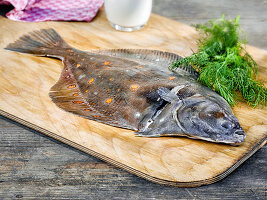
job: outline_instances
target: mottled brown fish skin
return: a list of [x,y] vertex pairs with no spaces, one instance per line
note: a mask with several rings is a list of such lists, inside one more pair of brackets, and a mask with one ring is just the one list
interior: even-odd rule
[[[86,52],[79,51],[74,49],[69,49],[61,56],[64,57],[64,67],[63,71],[69,72],[61,75],[65,78],[74,79],[79,89],[79,95],[83,97],[89,105],[102,114],[109,117],[113,121],[121,121],[122,119],[126,122],[125,126],[135,130],[137,130],[138,125],[143,116],[143,112],[151,105],[151,101],[156,101],[157,99],[149,98],[149,94],[156,93],[156,90],[160,87],[166,87],[171,89],[179,83],[178,78],[174,74],[170,74],[146,67],[135,62],[125,59],[101,55],[91,55]],[[56,84],[51,90],[51,92],[59,90]],[[88,113],[88,118],[93,118],[94,114],[89,112]]]

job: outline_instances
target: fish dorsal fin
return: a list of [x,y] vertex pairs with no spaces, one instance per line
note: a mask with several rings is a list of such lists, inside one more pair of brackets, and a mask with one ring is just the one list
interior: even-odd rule
[[[76,81],[70,70],[68,70],[66,66],[65,66],[63,70],[59,79],[55,85],[51,87],[49,94],[50,97],[55,104],[60,108],[66,111],[76,114],[85,118],[103,123],[114,126],[120,127],[118,122],[115,121],[111,119],[103,113],[100,112],[95,109],[94,106],[89,104],[89,103],[82,93],[77,82]],[[126,127],[124,128],[128,128],[130,127]]]
[[[135,61],[135,62],[144,63],[148,65],[152,66],[163,71],[169,71],[169,66],[175,61],[182,59],[182,57],[174,53],[167,52],[163,51],[146,49],[103,49],[99,50],[92,50],[88,52],[95,54],[107,55],[109,56],[122,58]],[[182,65],[175,70],[178,74],[186,74],[196,79],[198,78],[199,74],[197,71],[195,71],[193,67],[189,65],[187,66]]]

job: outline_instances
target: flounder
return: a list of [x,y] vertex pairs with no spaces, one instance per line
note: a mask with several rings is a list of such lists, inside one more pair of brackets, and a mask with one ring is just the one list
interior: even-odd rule
[[64,66],[60,77],[56,84],[52,87],[49,94],[53,102],[60,108],[83,117],[113,126],[134,130],[137,135],[149,137],[170,136],[182,136],[214,142],[238,145],[244,141],[246,134],[233,114],[229,105],[220,95],[197,82],[198,74],[191,66],[182,66],[174,71],[168,71],[168,65],[182,57],[172,53],[154,50],[134,49],[117,49],[92,51],[88,52],[78,50],[70,46],[52,29],[43,29],[23,36],[13,43],[9,44],[6,49],[13,51],[57,58],[61,59]]

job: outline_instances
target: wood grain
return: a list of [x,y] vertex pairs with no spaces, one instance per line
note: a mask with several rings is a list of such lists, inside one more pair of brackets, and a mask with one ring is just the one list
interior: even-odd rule
[[[236,106],[234,111],[241,122],[248,135],[244,145],[237,147],[215,144],[183,138],[143,138],[135,137],[132,132],[112,127],[86,120],[60,110],[52,103],[47,95],[50,87],[55,83],[59,76],[62,67],[59,61],[46,58],[40,58],[29,55],[23,55],[0,50],[1,55],[7,59],[0,61],[1,70],[0,83],[0,94],[2,114],[13,119],[24,123],[53,137],[101,158],[140,176],[159,183],[180,186],[194,186],[211,183],[224,177],[239,165],[266,142],[266,110],[252,109],[243,104]],[[41,23],[32,23],[29,27],[23,23],[6,21],[8,20],[1,17],[0,24],[5,29],[0,35],[2,39],[0,44],[2,48],[23,34],[36,29],[53,27],[73,46],[82,50],[97,48],[146,48],[166,50],[183,55],[189,55],[192,47],[194,50],[197,33],[190,27],[153,14],[147,28],[131,34],[114,31],[108,24],[102,12],[101,13],[92,23],[59,23],[55,22]],[[266,51],[248,47],[249,51],[262,66],[260,73],[262,79],[266,75]],[[180,31],[173,32],[173,28]]]

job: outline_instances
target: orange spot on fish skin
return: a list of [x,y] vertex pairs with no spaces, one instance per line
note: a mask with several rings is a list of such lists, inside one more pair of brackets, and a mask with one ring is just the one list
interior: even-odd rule
[[77,86],[73,84],[74,85],[69,85],[68,88],[75,88]]
[[110,63],[110,61],[107,61],[103,64],[105,65],[109,65]]
[[107,92],[110,92],[110,89],[107,89]]
[[139,87],[139,85],[133,84],[135,85],[131,85],[131,89],[134,90],[138,89]]
[[105,101],[105,102],[109,104],[110,103],[114,100],[111,98],[110,98]]
[[142,66],[139,66],[140,70],[141,69],[145,66],[140,65]]
[[88,89],[84,92],[88,93],[89,90]]
[[111,81],[114,79],[112,78],[108,79]]
[[77,104],[81,104],[85,102],[81,101],[73,101],[73,103]]
[[172,77],[174,76],[170,77],[169,76],[169,80],[173,80],[177,77]]
[[73,53],[73,51],[71,50],[67,50],[67,52]]
[[82,64],[77,64],[76,66],[78,69],[81,65]]
[[91,116],[97,118],[98,118],[102,116],[96,115]]
[[95,80],[96,79],[92,78],[87,82],[90,84],[94,82]]
[[117,89],[118,92],[122,90],[121,89]]
[[89,109],[88,109],[84,109],[84,111],[93,111]]
[[112,68],[108,67],[105,69],[109,70]]
[[74,93],[73,96],[78,96],[79,94],[78,93]]

